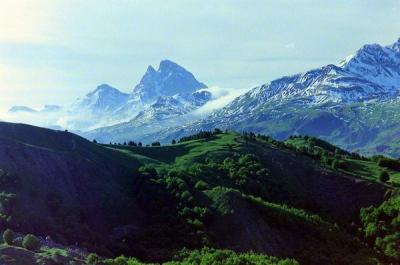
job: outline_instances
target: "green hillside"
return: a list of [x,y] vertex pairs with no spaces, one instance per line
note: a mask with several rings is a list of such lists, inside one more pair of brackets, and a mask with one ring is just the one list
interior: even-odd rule
[[[69,261],[78,264],[89,257],[89,264],[134,264],[154,262],[173,264],[298,264],[372,264],[398,262],[398,257],[392,253],[396,247],[396,226],[374,233],[368,232],[374,224],[379,224],[381,216],[374,213],[391,207],[390,217],[395,218],[397,204],[389,204],[385,200],[396,200],[400,176],[396,160],[383,157],[366,158],[354,153],[349,153],[321,140],[310,137],[292,137],[283,143],[262,135],[215,132],[205,132],[182,139],[175,144],[151,147],[94,144],[71,133],[47,130],[29,126],[0,123],[0,178],[1,182],[0,213],[2,230],[13,229],[20,237],[29,232],[43,238],[49,236],[58,244],[54,251],[42,241],[42,247],[32,253],[25,253],[19,242],[0,249],[0,258],[7,254],[12,260],[14,251],[32,260],[51,260],[55,251]],[[69,245],[88,250],[72,257]],[[109,259],[123,254],[134,258]],[[377,237],[390,243],[376,243]],[[101,256],[88,255],[91,251]]]

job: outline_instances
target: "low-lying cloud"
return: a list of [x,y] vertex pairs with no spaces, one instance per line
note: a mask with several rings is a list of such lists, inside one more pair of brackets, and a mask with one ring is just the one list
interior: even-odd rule
[[222,108],[231,102],[237,97],[241,95],[249,90],[249,88],[243,89],[221,88],[221,87],[214,86],[206,89],[212,93],[212,99],[204,105],[198,109],[193,112],[194,115],[204,116],[208,115],[214,111],[218,109]]

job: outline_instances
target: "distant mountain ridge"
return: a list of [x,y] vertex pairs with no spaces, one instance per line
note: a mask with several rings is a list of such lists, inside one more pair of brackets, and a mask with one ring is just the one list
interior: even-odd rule
[[[200,107],[206,103],[211,99],[211,92],[203,90],[208,87],[196,79],[194,75],[181,66],[169,60],[162,60],[159,65],[158,70],[156,70],[150,65],[138,84],[134,88],[131,93],[125,93],[107,84],[102,84],[96,87],[96,89],[86,94],[84,97],[80,98],[70,106],[63,109],[54,106],[48,105],[43,109],[46,114],[54,112],[59,112],[55,117],[51,117],[58,126],[81,133],[101,127],[105,127],[126,122],[131,120],[140,119],[142,123],[146,123],[146,116],[149,123],[154,119],[164,120],[170,117],[175,117],[186,114]],[[35,113],[40,114],[36,110],[23,106],[15,106],[10,109],[9,114],[26,113]],[[45,126],[52,122],[48,121]]]
[[154,141],[168,142],[174,139],[203,130],[210,130],[216,127],[238,131],[251,131],[270,135],[278,139],[283,139],[293,134],[307,134],[317,136],[348,150],[369,154],[384,153],[391,156],[400,157],[399,131],[400,109],[400,39],[390,45],[368,44],[359,49],[354,55],[349,56],[337,65],[331,64],[305,72],[280,78],[254,88],[235,99],[224,107],[217,109],[205,118],[193,115],[194,111],[209,102],[213,97],[205,84],[198,81],[193,74],[170,60],[162,60],[157,70],[150,66],[139,82],[130,93],[124,93],[108,85],[102,85],[75,103],[63,120],[62,126],[76,131],[89,139],[96,139],[102,142],[116,141],[120,142],[132,140],[149,142]]
[[318,136],[349,150],[360,151],[367,154],[371,154],[383,152],[393,156],[400,156],[400,145],[397,140],[400,130],[398,123],[400,112],[400,39],[393,44],[385,47],[377,44],[365,45],[352,56],[338,65],[328,65],[304,73],[283,77],[257,87],[240,96],[223,108],[214,112],[204,120],[159,133],[157,137],[166,141],[201,130],[209,129],[216,127],[240,131],[252,131],[271,135],[279,139],[283,139],[292,134],[308,134]]

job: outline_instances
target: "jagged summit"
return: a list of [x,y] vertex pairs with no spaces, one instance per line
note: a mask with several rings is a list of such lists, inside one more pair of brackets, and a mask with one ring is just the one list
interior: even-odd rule
[[387,47],[393,50],[398,53],[400,53],[400,36],[399,38],[396,42],[389,46]]
[[142,78],[139,84],[134,87],[131,98],[136,101],[140,101],[146,103],[150,103],[156,100],[160,96],[171,96],[178,94],[192,93],[199,89],[208,87],[206,85],[198,81],[194,76],[194,75],[181,66],[169,60],[162,60],[157,71],[151,66],[148,67],[146,72]]
[[361,78],[379,85],[379,86],[388,88],[393,91],[393,88],[400,88],[400,55],[398,52],[400,43],[398,41],[396,43],[385,47],[378,44],[371,44],[365,45],[357,51],[356,55],[349,60],[343,67],[344,70]]
[[161,61],[159,65],[159,71],[169,70],[182,69],[184,70],[184,68],[176,63],[170,60],[166,59],[165,59]]
[[78,100],[72,107],[72,111],[77,113],[81,112],[92,113],[99,113],[104,114],[115,110],[119,108],[124,104],[125,104],[129,96],[128,94],[124,93],[117,89],[107,84],[102,84],[98,86],[97,85],[96,89],[87,94],[84,98]]
[[96,89],[88,93],[87,96],[92,95],[98,93],[117,93],[121,94],[122,92],[115,88],[105,83],[102,84],[97,86]]

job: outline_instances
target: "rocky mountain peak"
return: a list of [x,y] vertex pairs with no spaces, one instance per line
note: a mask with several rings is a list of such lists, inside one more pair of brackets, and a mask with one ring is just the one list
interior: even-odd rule
[[394,43],[387,48],[389,48],[398,53],[400,53],[400,36],[399,39]]
[[192,93],[198,90],[198,89],[207,87],[206,85],[198,81],[194,76],[194,75],[181,66],[169,60],[162,60],[157,71],[150,65],[138,85],[136,85],[132,92],[131,97],[137,100],[146,103],[151,103],[161,96],[172,96],[178,94]]

